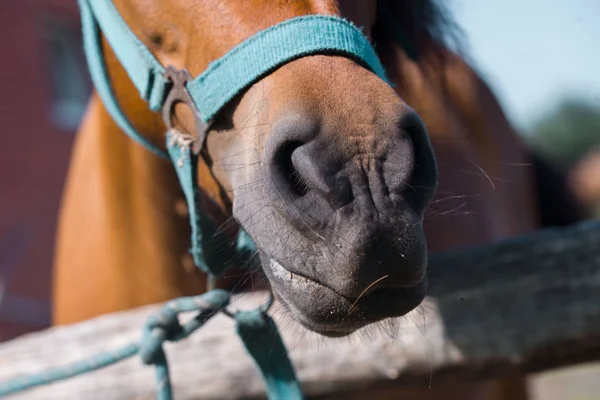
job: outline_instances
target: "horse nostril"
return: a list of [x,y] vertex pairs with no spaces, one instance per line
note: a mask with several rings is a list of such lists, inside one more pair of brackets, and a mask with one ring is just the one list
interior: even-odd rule
[[294,150],[292,157],[292,161],[299,179],[300,179],[306,192],[313,194],[312,199],[318,198],[325,202],[335,209],[341,208],[352,200],[352,192],[350,183],[347,176],[341,172],[342,168],[341,162],[331,154],[335,147],[329,147],[323,144],[323,140],[314,140]]
[[308,190],[306,182],[294,164],[293,156],[297,149],[301,147],[303,143],[299,141],[286,141],[279,146],[274,155],[272,161],[272,177],[275,181],[277,190],[280,190],[280,194],[290,196],[294,198],[298,197],[302,197],[307,194]]
[[276,203],[280,203],[282,207],[287,209],[290,203],[299,206],[298,202],[303,200],[310,191],[310,187],[301,169],[295,161],[298,152],[312,142],[313,138],[319,131],[319,126],[316,121],[301,114],[290,113],[273,124],[270,136],[266,143],[264,157],[266,183],[268,188],[268,193]]
[[277,202],[284,201],[282,205],[290,215],[289,205],[293,204],[294,208],[304,213],[309,213],[318,220],[326,218],[331,212],[349,203],[352,199],[352,192],[350,182],[347,176],[340,174],[342,163],[338,149],[327,142],[327,136],[318,134],[322,128],[314,119],[295,115],[291,115],[277,122],[266,145],[265,154],[266,171],[270,193]]
[[297,201],[310,194],[306,200],[306,205],[327,204],[335,209],[340,208],[352,201],[352,192],[350,183],[347,177],[339,174],[340,166],[331,157],[327,155],[327,151],[318,140],[312,140],[307,143],[293,140],[281,143],[275,152],[270,164],[271,168],[270,172],[272,181],[276,185],[275,189],[278,195],[284,199]]

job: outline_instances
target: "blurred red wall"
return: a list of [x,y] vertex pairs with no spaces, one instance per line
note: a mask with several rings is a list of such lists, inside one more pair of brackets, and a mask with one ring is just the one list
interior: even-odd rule
[[0,2],[0,81],[2,89],[0,93],[0,128],[2,135],[0,150],[0,341],[4,341],[26,332],[47,327],[50,321],[51,272],[57,215],[75,132],[75,128],[66,128],[54,122],[50,112],[56,94],[52,87],[52,68],[47,43],[47,20],[53,20],[70,27],[77,33],[79,16],[75,0],[11,0]]

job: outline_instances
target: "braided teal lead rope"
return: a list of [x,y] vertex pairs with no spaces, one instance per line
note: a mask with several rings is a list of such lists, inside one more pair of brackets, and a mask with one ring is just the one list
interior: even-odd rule
[[[186,338],[217,313],[222,312],[235,320],[237,332],[260,371],[266,386],[268,398],[274,400],[303,400],[303,395],[292,365],[287,355],[287,351],[274,322],[267,314],[274,300],[272,292],[266,304],[256,310],[231,312],[226,309],[230,302],[230,293],[220,289],[214,289],[200,296],[179,298],[166,303],[157,314],[150,315],[144,326],[141,343],[131,343],[115,351],[102,353],[85,360],[67,366],[54,368],[45,372],[17,378],[0,384],[0,398],[5,396],[91,372],[114,364],[138,354],[145,364],[155,366],[157,391],[157,400],[172,400],[173,396],[167,359],[162,345],[166,341],[174,342]],[[197,312],[196,316],[184,325],[180,324],[178,315],[185,312]]]
[[103,368],[129,358],[138,353],[140,345],[136,343],[132,343],[114,352],[105,352],[97,355],[87,360],[77,362],[64,367],[59,367],[43,372],[13,379],[0,384],[0,399],[8,395],[15,394],[30,389],[63,380]]
[[[114,364],[138,354],[144,363],[156,366],[157,400],[172,400],[172,393],[167,360],[162,345],[166,341],[177,341],[185,338],[203,325],[206,321],[229,305],[230,295],[227,291],[216,289],[199,296],[180,298],[169,302],[156,314],[150,316],[145,324],[141,342],[129,344],[116,351],[104,352],[83,361],[77,362],[67,366],[54,368],[44,372],[24,377],[19,377],[0,384],[0,398],[36,387],[63,380],[100,369]],[[180,313],[197,311],[198,313],[193,319],[184,325],[179,324],[178,317]]]

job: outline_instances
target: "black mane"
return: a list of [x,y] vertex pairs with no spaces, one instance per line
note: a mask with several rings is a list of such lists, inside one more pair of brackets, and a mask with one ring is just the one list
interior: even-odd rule
[[378,15],[373,34],[376,43],[378,37],[392,33],[408,52],[417,54],[419,49],[427,43],[435,42],[459,52],[462,46],[463,33],[458,25],[454,20],[446,4],[448,0],[378,0]]

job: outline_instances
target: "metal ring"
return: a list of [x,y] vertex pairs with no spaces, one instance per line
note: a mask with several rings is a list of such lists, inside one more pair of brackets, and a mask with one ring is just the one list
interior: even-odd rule
[[162,108],[161,113],[163,121],[167,129],[175,129],[173,122],[173,112],[174,106],[178,103],[183,103],[187,105],[193,113],[197,130],[197,135],[193,135],[194,141],[192,149],[194,154],[199,154],[203,147],[206,134],[210,125],[203,121],[195,104],[187,89],[186,83],[193,79],[189,72],[185,69],[177,69],[172,66],[168,66],[164,73],[164,77],[170,81],[172,85],[164,102]]

